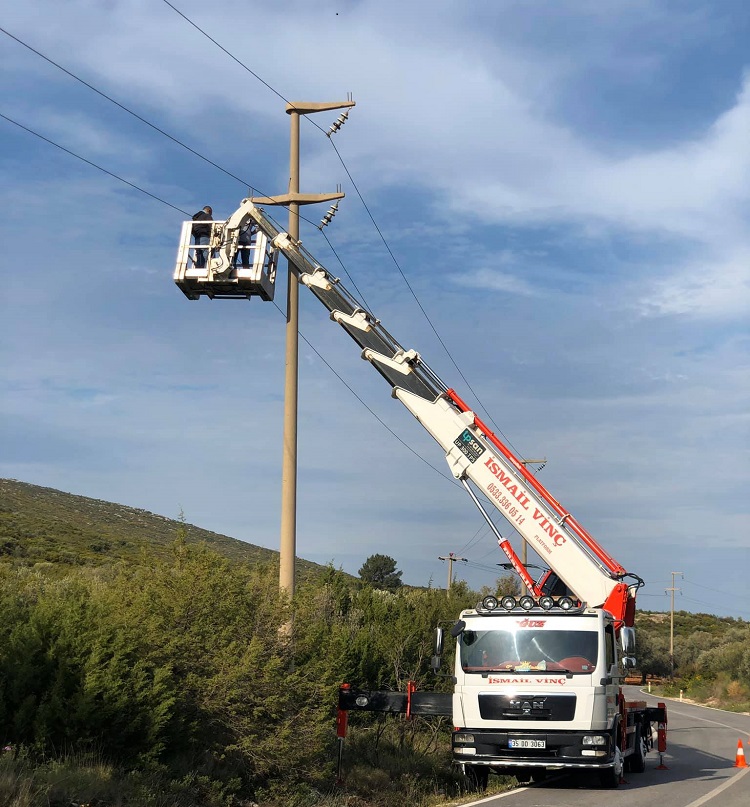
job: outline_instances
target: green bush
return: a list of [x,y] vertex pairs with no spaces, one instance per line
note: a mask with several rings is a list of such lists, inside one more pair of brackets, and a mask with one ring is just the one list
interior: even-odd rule
[[[0,562],[0,743],[16,748],[0,757],[0,803],[22,807],[99,800],[102,806],[223,807],[253,800],[278,807],[357,804],[428,805],[463,794],[466,784],[450,763],[450,722],[354,714],[345,748],[345,784],[334,787],[337,744],[333,728],[338,687],[344,681],[363,688],[403,691],[410,680],[420,689],[451,690],[450,677],[435,678],[430,669],[433,627],[452,625],[461,609],[474,604],[478,596],[457,583],[448,599],[443,590],[399,588],[391,592],[358,585],[332,567],[299,583],[293,606],[279,596],[275,568],[232,562],[207,548],[176,541],[168,558],[142,552],[139,564],[102,564],[61,571],[57,566],[24,567]],[[678,664],[685,679],[667,683],[665,694],[678,696],[681,687],[691,696],[747,705],[750,688],[750,627],[740,621],[690,620],[691,615],[677,618],[680,635]],[[640,669],[653,671],[665,663],[665,620],[639,615]],[[450,668],[451,642],[444,661]]]

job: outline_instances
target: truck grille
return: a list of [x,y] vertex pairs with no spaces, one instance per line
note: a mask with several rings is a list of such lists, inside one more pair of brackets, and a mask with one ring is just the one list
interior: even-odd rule
[[576,700],[575,694],[559,694],[551,695],[529,694],[518,694],[513,696],[485,693],[480,693],[478,697],[480,716],[486,720],[540,720],[569,721],[574,719]]

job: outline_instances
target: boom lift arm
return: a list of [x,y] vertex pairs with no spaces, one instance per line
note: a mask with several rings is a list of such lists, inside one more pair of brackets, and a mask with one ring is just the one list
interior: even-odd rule
[[[414,350],[406,350],[309,252],[274,223],[263,211],[247,198],[224,225],[223,244],[214,274],[217,281],[225,284],[235,257],[238,229],[252,219],[271,246],[286,257],[294,273],[362,349],[362,354],[392,387],[392,395],[402,403],[443,448],[452,475],[461,482],[494,531],[500,545],[529,589],[537,595],[541,593],[504,537],[500,535],[469,482],[481,492],[582,601],[591,607],[602,607],[614,614],[618,626],[633,626],[636,591],[643,582],[619,565],[541,484],[453,390],[449,389]],[[211,296],[212,275],[208,274],[205,294]],[[192,299],[196,298],[195,290],[182,289]]]

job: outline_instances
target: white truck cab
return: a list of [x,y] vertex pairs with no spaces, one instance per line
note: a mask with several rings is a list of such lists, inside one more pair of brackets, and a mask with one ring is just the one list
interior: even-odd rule
[[464,610],[458,623],[453,702],[453,757],[462,764],[486,765],[498,773],[511,773],[520,768],[555,769],[565,767],[608,769],[623,764],[616,759],[619,690],[622,676],[614,627],[614,617],[601,609],[578,608],[563,612],[544,611],[538,608],[527,611],[519,608],[512,611]]

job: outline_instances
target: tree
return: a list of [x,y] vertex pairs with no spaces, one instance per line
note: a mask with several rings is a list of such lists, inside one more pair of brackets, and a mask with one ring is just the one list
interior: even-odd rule
[[493,586],[483,586],[480,592],[480,599],[490,595],[495,596],[499,598],[508,595],[519,597],[523,592],[523,587],[520,579],[514,574],[507,574],[498,578]]
[[401,576],[402,572],[396,570],[396,562],[392,557],[378,554],[368,557],[358,573],[362,581],[374,588],[390,591],[394,591],[402,586]]

